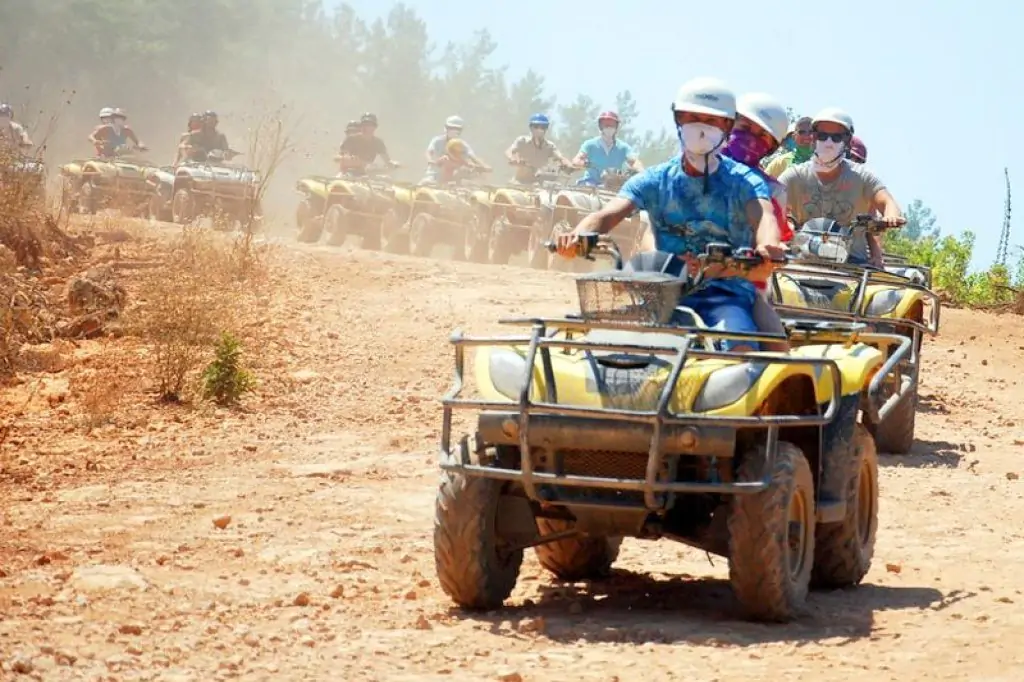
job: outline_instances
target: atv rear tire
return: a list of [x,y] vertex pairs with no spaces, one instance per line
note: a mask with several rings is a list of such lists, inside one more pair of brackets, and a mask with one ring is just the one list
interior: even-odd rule
[[527,251],[528,266],[534,269],[544,270],[548,269],[550,254],[544,244],[545,240],[551,235],[542,234],[538,226],[534,225],[530,233]]
[[914,442],[914,436],[916,425],[916,411],[918,400],[917,385],[907,394],[891,411],[881,423],[871,426],[877,448],[882,453],[902,455],[910,452]]
[[150,199],[148,207],[148,217],[153,220],[161,222],[173,222],[173,215],[164,198],[158,194],[154,194]]
[[[561,580],[574,582],[579,580],[605,577],[609,575],[611,568],[619,553],[622,537],[584,537],[578,536],[554,541],[535,546],[535,551],[542,566]],[[569,530],[574,526],[572,522],[560,519],[537,518],[536,522],[541,535],[548,535]]]
[[435,566],[442,589],[459,606],[470,609],[490,609],[499,607],[515,588],[523,558],[523,550],[506,550],[496,530],[496,516],[503,485],[500,481],[479,477],[467,477],[461,474],[445,473],[438,491],[435,508],[434,535]]
[[[797,616],[805,606],[813,564],[816,513],[814,483],[809,464],[800,449],[792,444],[780,441],[770,476],[770,486],[760,493],[733,495],[728,519],[729,539],[729,575],[734,594],[750,618],[763,621],[787,621]],[[744,452],[738,480],[757,481],[764,475],[765,448],[761,446]]]
[[517,232],[520,228],[512,227],[506,218],[499,218],[492,223],[488,243],[488,262],[495,265],[507,265],[515,251]]
[[846,517],[838,523],[818,524],[816,531],[814,566],[812,574],[812,583],[815,587],[832,588],[842,588],[858,585],[870,569],[878,525],[878,503],[879,499],[878,460],[874,440],[866,428],[859,424],[855,427],[849,463],[850,467],[845,489]]
[[298,205],[296,209],[296,224],[298,228],[297,241],[304,243],[315,243],[320,240],[323,230],[323,217],[321,213],[322,207],[307,195]]
[[465,259],[470,262],[483,263],[488,262],[488,251],[491,234],[491,227],[492,223],[490,212],[487,208],[481,205],[475,209],[465,228]]
[[409,209],[390,208],[383,216],[380,227],[381,231],[381,238],[386,252],[397,254],[407,254],[409,250],[409,244],[408,233],[401,230],[408,219]]
[[435,218],[431,215],[426,213],[420,213],[413,218],[409,230],[409,251],[412,255],[422,257],[429,257],[434,249],[437,238],[436,230],[437,226]]
[[350,212],[342,206],[336,204],[329,207],[326,212],[324,218],[324,230],[327,234],[327,245],[332,246],[342,246],[345,242],[348,235],[349,222],[352,218]]

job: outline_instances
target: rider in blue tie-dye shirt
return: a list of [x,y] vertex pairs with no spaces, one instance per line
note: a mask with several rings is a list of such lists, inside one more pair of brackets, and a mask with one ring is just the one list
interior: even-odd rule
[[[560,237],[558,243],[559,254],[572,257],[579,234],[591,232],[607,233],[636,210],[647,210],[657,249],[689,261],[712,242],[727,243],[735,247],[752,247],[768,259],[778,258],[785,252],[779,241],[779,227],[771,206],[771,190],[765,181],[747,166],[720,155],[736,117],[735,96],[725,85],[714,79],[699,78],[683,85],[673,105],[674,116],[683,151],[681,156],[644,172],[628,181],[616,198],[599,211],[584,218],[571,234]],[[757,332],[753,310],[757,294],[753,283],[748,279],[726,273],[685,298],[681,303],[695,310],[708,325],[736,332]],[[726,341],[722,343],[729,350],[744,351],[758,346],[748,341]]]

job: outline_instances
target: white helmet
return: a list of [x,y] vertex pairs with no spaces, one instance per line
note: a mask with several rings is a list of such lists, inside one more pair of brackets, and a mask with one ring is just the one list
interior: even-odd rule
[[829,107],[818,112],[812,119],[812,125],[823,122],[831,122],[843,126],[852,135],[854,132],[854,123],[852,117],[844,111],[835,107]]
[[113,116],[114,112],[113,108],[107,107],[103,107],[99,113],[99,118],[107,118]]
[[464,123],[462,118],[456,115],[454,115],[447,118],[445,122],[445,128],[460,129],[464,128]]
[[750,120],[771,134],[780,145],[787,135],[789,127],[788,113],[784,107],[770,95],[763,93],[749,93],[738,98],[736,107],[737,113]]
[[111,116],[123,118],[127,119],[127,114],[120,108],[114,108],[111,114]]
[[679,89],[672,106],[673,112],[685,112],[723,117],[730,119],[735,119],[736,111],[736,99],[734,93],[722,81],[712,78],[701,77],[693,79],[683,84]]

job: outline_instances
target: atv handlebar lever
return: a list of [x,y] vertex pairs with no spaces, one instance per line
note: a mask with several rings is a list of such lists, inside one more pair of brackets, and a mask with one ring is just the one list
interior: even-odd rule
[[[614,261],[616,270],[621,270],[623,266],[623,259],[618,245],[609,236],[597,233],[584,233],[578,235],[578,240],[576,246],[576,255],[590,261],[595,261],[593,255],[597,254],[610,258]],[[557,243],[553,241],[546,241],[543,246],[553,253],[557,251]]]
[[889,225],[885,219],[878,218],[869,214],[857,214],[850,224],[851,231],[858,228],[862,228],[871,233],[880,233],[892,229],[898,229],[898,227]]

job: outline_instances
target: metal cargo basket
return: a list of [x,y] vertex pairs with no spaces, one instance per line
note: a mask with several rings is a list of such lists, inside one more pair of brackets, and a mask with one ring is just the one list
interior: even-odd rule
[[585,320],[622,322],[643,325],[664,325],[669,323],[683,293],[685,280],[665,274],[652,272],[614,272],[589,273],[576,278],[581,318]]

